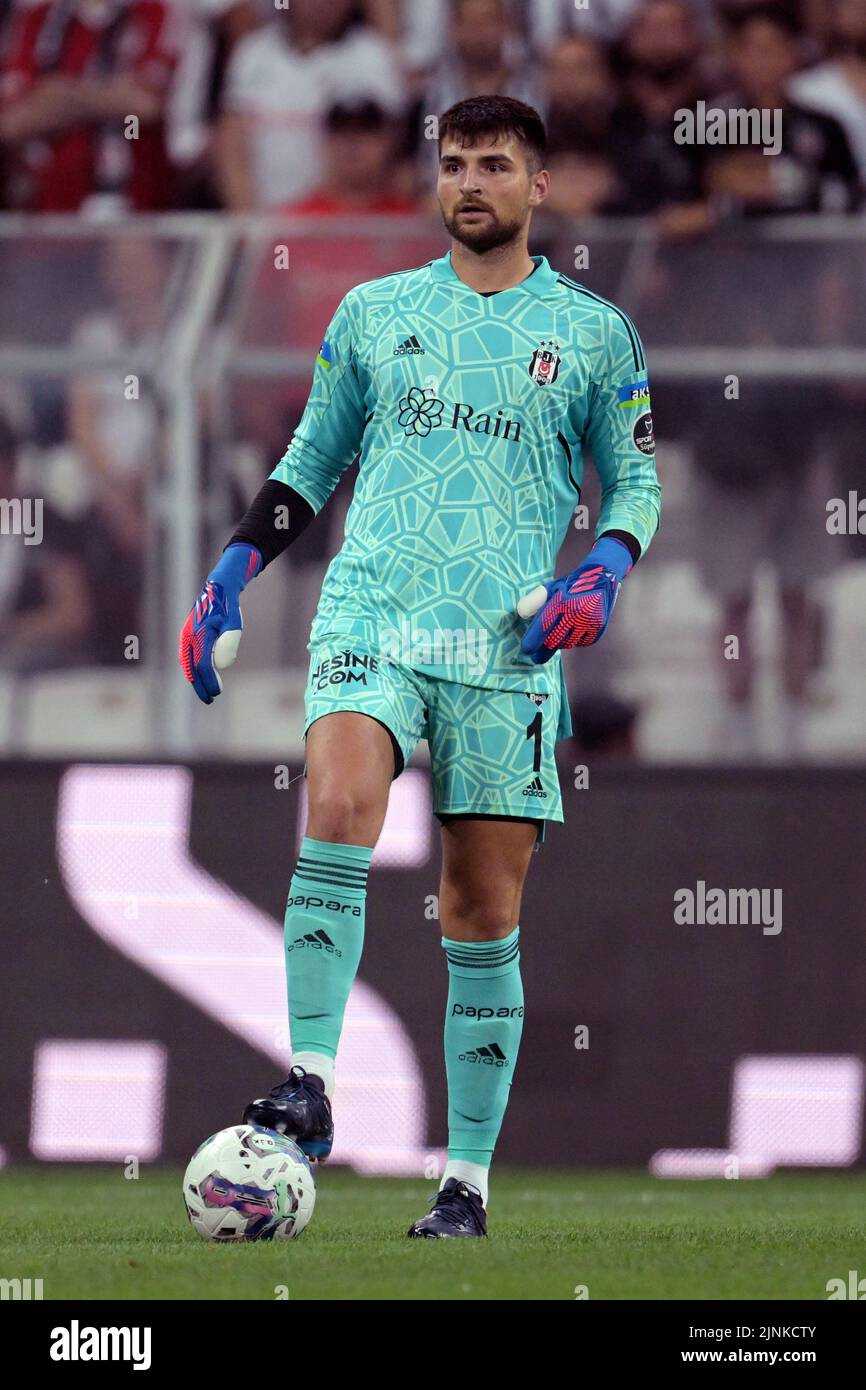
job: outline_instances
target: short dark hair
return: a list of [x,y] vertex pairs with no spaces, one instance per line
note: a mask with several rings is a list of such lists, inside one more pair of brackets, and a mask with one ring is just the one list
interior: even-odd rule
[[447,137],[457,139],[462,146],[472,146],[483,137],[494,139],[512,136],[523,145],[528,169],[533,175],[543,168],[547,150],[547,136],[543,120],[534,108],[516,99],[498,95],[483,95],[464,99],[453,105],[440,116],[438,124],[438,148],[441,155],[442,141]]
[[802,39],[803,30],[796,10],[784,5],[781,0],[754,0],[724,14],[724,25],[730,35],[738,38],[750,24],[756,21],[770,24],[792,40]]
[[381,105],[373,99],[334,102],[327,110],[324,119],[325,129],[332,133],[340,133],[346,131],[361,131],[380,130],[387,124],[387,116]]

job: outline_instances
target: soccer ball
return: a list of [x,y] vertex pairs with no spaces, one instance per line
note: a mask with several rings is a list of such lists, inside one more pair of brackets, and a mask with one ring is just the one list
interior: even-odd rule
[[237,1125],[211,1136],[195,1151],[183,1178],[183,1194],[189,1219],[197,1232],[205,1239],[221,1241],[287,1240],[297,1238],[308,1225],[314,1210],[316,1191],[309,1160],[293,1140],[260,1126]]

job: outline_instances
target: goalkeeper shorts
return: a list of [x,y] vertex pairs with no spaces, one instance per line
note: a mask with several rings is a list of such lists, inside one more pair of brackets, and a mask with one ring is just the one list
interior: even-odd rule
[[536,849],[544,842],[545,821],[564,822],[563,806],[554,751],[560,717],[560,685],[550,695],[472,686],[426,675],[395,660],[374,655],[345,637],[313,645],[305,694],[304,738],[312,723],[327,714],[340,711],[361,712],[383,725],[391,735],[395,753],[395,777],[399,776],[423,737],[428,740],[433,788],[433,810],[437,818],[483,816],[529,819],[537,823]]

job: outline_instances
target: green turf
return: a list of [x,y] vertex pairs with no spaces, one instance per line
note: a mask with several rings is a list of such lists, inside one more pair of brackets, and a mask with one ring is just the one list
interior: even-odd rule
[[826,1299],[827,1280],[866,1270],[866,1173],[784,1173],[766,1180],[672,1182],[637,1173],[502,1171],[495,1174],[488,1241],[411,1242],[404,1235],[411,1220],[424,1213],[433,1185],[419,1181],[363,1179],[339,1169],[322,1171],[314,1221],[297,1243],[217,1246],[201,1241],[188,1224],[181,1201],[179,1173],[145,1169],[138,1181],[125,1180],[119,1170],[45,1167],[0,1171],[0,1277],[43,1278],[45,1299],[274,1299],[285,1285],[290,1299],[574,1299],[576,1286],[587,1286],[590,1299]]

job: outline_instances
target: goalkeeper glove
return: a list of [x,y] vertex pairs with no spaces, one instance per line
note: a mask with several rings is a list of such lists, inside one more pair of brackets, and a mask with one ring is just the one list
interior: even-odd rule
[[185,675],[202,701],[209,705],[222,690],[222,683],[217,668],[224,669],[230,666],[236,658],[243,626],[239,597],[246,584],[263,569],[263,557],[257,548],[246,543],[236,543],[228,546],[215,567],[208,576],[203,589],[181,630],[179,642],[179,659]]
[[569,576],[544,583],[547,597],[533,619],[521,642],[521,650],[536,664],[546,663],[557,650],[594,644],[603,635],[616,602],[622,581],[632,567],[632,557],[626,546],[613,537],[601,537],[587,557]]

